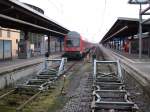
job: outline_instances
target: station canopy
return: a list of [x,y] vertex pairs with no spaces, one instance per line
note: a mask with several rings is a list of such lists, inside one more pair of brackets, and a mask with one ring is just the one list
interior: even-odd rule
[[42,14],[28,6],[22,3],[17,0],[0,0],[0,26],[2,27],[16,29],[24,31],[30,31],[28,32],[38,33],[47,34],[47,35],[63,37],[65,35],[69,32],[69,30],[56,22],[55,21],[50,19],[43,14]]
[[[116,21],[110,29],[103,38],[102,37],[101,43],[104,43],[114,38],[114,37],[118,38],[116,37],[122,38],[132,36],[137,35],[139,30],[139,19],[131,18],[123,18],[121,17],[116,20]],[[148,23],[143,25],[142,26],[143,29],[142,30],[143,34],[145,32],[149,32],[150,24]]]

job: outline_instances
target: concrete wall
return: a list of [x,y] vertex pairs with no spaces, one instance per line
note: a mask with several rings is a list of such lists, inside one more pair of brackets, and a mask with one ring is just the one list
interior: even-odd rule
[[20,79],[28,76],[31,75],[35,74],[36,76],[36,73],[40,70],[43,65],[42,63],[37,65],[36,65],[22,69],[9,73],[2,75],[0,75],[0,89],[4,89],[3,88],[8,86],[13,85]]

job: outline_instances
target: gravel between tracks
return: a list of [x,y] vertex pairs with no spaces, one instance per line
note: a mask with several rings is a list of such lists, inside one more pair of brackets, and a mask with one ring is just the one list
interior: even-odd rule
[[130,97],[132,100],[133,101],[137,104],[139,108],[139,112],[150,112],[150,98],[146,92],[143,88],[136,80],[132,78],[130,74],[126,72],[123,73],[125,74],[124,77],[125,81],[126,89],[130,94]]
[[91,75],[88,71],[90,70],[86,70],[90,67],[86,67],[90,65],[88,65],[83,64],[85,65],[83,66],[82,66],[74,76],[69,88],[68,91],[67,97],[69,97],[69,101],[68,102],[65,106],[61,111],[62,112],[90,112],[91,98],[92,98],[91,96],[92,90],[91,92],[92,86]]

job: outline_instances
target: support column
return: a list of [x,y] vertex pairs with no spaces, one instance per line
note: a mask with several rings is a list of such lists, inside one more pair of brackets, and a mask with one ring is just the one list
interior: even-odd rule
[[60,52],[62,52],[62,43],[60,38]]
[[20,40],[18,47],[18,58],[23,59],[29,58],[31,55],[30,44],[28,35],[28,31],[23,31],[24,33],[24,38],[23,36],[22,40]]
[[139,17],[139,59],[143,58],[142,57],[142,50],[143,52],[142,47],[142,17],[141,13],[142,9],[142,5],[140,4]]
[[46,50],[45,49],[45,38],[44,35],[41,39],[41,42],[40,51],[42,55],[45,54]]
[[[148,55],[150,58],[150,45],[148,44]],[[150,42],[150,38],[149,37],[148,42],[149,43]]]
[[129,40],[129,54],[131,54],[131,40]]
[[30,32],[26,31],[23,33],[25,33],[24,38],[25,46],[25,50],[26,58],[30,58],[31,56],[30,43],[28,33]]
[[122,51],[121,41],[122,41],[120,37],[119,44],[119,50]]
[[115,39],[115,50],[117,50],[117,43]]
[[115,51],[115,40],[113,40],[113,48]]
[[48,35],[48,54],[50,54],[50,35]]
[[121,51],[125,52],[125,39],[123,37],[122,44],[123,50]]
[[56,45],[57,43],[56,42],[56,38],[54,39],[55,47],[55,53],[57,50],[56,46],[57,47]]

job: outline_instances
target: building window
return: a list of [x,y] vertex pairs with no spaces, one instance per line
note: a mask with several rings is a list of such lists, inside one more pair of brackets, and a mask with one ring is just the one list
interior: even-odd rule
[[10,30],[8,30],[7,33],[7,37],[10,38]]

